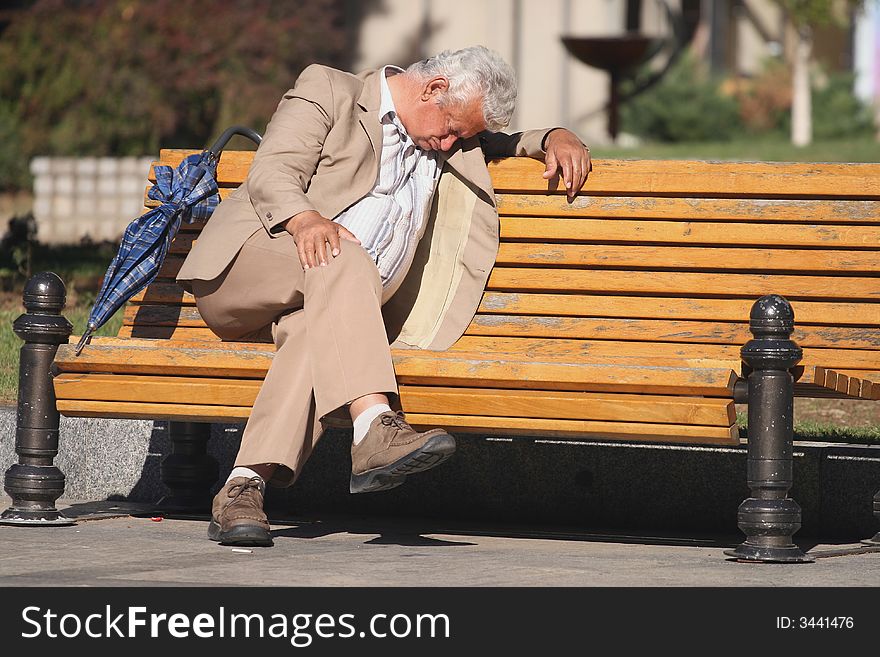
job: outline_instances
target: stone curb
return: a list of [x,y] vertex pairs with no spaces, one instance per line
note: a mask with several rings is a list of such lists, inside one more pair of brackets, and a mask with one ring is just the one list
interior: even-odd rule
[[[294,488],[268,490],[267,508],[295,514],[327,513],[361,515],[386,515],[561,524],[610,529],[735,532],[738,504],[748,495],[745,446],[723,447],[459,435],[456,456],[441,467],[419,475],[397,489],[370,495],[352,495],[348,492],[350,431],[328,430]],[[161,458],[170,451],[166,422],[62,417],[58,465],[68,478],[64,497],[81,500],[109,500],[153,504],[167,492],[158,473]],[[854,540],[871,537],[880,528],[872,513],[872,500],[880,485],[880,446],[796,442],[792,495],[802,508],[802,527],[795,537],[817,536]],[[218,462],[222,480],[230,470],[239,444],[242,425],[214,425],[208,451]],[[15,408],[1,408],[0,413],[0,468],[3,472],[14,462]],[[3,509],[10,503],[5,495]]]

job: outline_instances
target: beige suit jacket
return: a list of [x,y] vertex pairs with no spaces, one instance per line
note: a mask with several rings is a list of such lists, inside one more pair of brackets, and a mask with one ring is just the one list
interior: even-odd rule
[[[284,233],[283,222],[301,211],[314,210],[331,219],[371,191],[377,178],[383,134],[378,115],[380,100],[380,70],[355,75],[314,64],[303,71],[295,85],[282,98],[257,151],[245,182],[216,208],[176,278],[187,289],[191,280],[214,280],[230,264],[246,240],[260,229],[275,237]],[[537,130],[514,134],[486,133],[457,143],[445,157],[425,232],[404,282],[383,308],[390,339],[398,346],[442,350],[456,342],[475,314],[497,253],[499,228],[494,193],[486,166],[486,157],[519,155],[543,158],[541,143],[548,130]]]

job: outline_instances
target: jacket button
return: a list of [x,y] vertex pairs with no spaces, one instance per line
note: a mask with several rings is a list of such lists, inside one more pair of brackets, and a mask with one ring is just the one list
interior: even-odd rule
[[271,212],[267,212],[266,214],[266,218],[269,220],[273,219],[272,218],[272,214]]

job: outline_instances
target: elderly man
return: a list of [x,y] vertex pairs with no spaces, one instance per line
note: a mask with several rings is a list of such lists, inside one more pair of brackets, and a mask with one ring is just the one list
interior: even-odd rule
[[221,338],[234,340],[270,331],[277,350],[249,417],[233,470],[214,500],[208,536],[224,544],[272,545],[263,503],[265,485],[292,486],[321,434],[323,417],[346,407],[353,423],[351,493],[387,490],[403,483],[406,476],[438,465],[454,453],[455,439],[440,428],[416,433],[397,409],[398,394],[389,341],[402,348],[445,349],[459,338],[476,311],[498,248],[498,220],[485,157],[515,155],[544,158],[546,179],[560,174],[571,198],[581,188],[591,168],[589,151],[573,133],[560,128],[507,135],[497,131],[510,123],[517,87],[512,69],[495,53],[481,46],[440,54],[402,70],[392,66],[355,75],[318,65],[308,67],[278,105],[244,183],[216,209],[177,276],[180,283],[192,291],[204,321]]

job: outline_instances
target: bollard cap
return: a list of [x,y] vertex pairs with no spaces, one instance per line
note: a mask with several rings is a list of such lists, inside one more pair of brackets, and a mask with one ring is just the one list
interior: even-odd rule
[[753,333],[766,333],[781,334],[787,336],[791,334],[794,329],[794,311],[791,305],[783,296],[771,294],[760,297],[753,305],[750,314],[750,327]]
[[66,303],[66,288],[61,278],[53,272],[41,272],[31,277],[25,285],[23,293],[23,305],[30,312],[47,312],[51,314],[59,314]]

